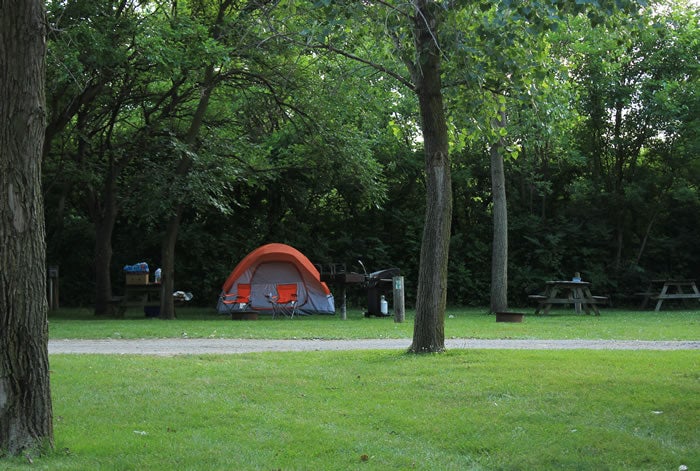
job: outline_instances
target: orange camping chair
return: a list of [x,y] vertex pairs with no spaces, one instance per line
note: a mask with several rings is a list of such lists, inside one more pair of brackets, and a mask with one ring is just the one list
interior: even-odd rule
[[296,312],[298,298],[297,297],[297,285],[295,284],[279,284],[276,286],[277,292],[277,296],[271,296],[270,299],[273,309],[273,319],[279,314],[292,318],[293,318]]
[[243,283],[239,283],[237,287],[237,292],[234,294],[230,294],[224,295],[223,303],[229,306],[229,312],[238,311],[246,311],[250,305],[251,288],[250,284]]

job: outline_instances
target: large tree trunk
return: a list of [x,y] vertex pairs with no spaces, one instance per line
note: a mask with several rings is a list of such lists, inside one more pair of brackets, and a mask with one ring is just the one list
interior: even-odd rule
[[446,304],[448,259],[452,210],[452,189],[447,130],[441,87],[440,50],[437,41],[437,20],[434,10],[441,7],[431,1],[415,0],[415,35],[418,60],[413,76],[419,103],[425,151],[426,181],[426,210],[421,251],[413,341],[409,351],[417,353],[443,351],[445,347],[444,338],[444,319]]
[[46,291],[45,242],[43,205],[41,197],[41,160],[45,123],[44,73],[45,67],[45,35],[44,2],[40,0],[1,0],[0,5],[0,266],[2,270],[0,277],[0,457],[5,453],[14,455],[33,448],[53,445],[52,413],[48,367],[48,335]]
[[[508,232],[507,209],[503,155],[504,142],[501,137],[497,142],[493,144],[490,151],[493,207],[492,263],[491,282],[491,312],[503,312],[507,310],[507,276],[508,254]],[[506,121],[505,112],[501,112],[500,119],[496,124],[497,129],[505,127]]]

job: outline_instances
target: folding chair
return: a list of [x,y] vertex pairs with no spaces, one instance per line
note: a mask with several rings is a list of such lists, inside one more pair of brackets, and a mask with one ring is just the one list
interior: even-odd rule
[[292,284],[278,284],[276,287],[277,291],[277,295],[270,296],[269,299],[272,304],[273,310],[273,319],[279,314],[292,318],[293,318],[296,312],[298,298],[297,297],[297,283]]
[[248,308],[251,301],[250,297],[251,295],[251,288],[250,284],[243,283],[239,283],[237,287],[237,292],[234,294],[226,294],[222,301],[224,304],[229,306],[229,312],[239,311],[246,311]]

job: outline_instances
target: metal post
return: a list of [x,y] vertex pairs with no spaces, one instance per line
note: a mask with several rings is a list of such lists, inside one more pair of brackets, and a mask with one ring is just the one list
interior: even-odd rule
[[404,276],[394,276],[392,282],[393,280],[393,291],[394,313],[394,319],[396,323],[400,323],[404,322],[405,318],[404,288]]
[[59,266],[48,266],[48,302],[50,310],[54,310],[59,308]]
[[341,320],[347,320],[347,307],[346,302],[347,304],[346,295],[346,288],[345,284],[342,284],[340,288],[341,311]]

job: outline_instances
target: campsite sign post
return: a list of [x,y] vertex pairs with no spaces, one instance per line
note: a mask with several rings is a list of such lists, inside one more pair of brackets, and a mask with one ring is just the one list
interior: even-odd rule
[[404,276],[394,276],[392,282],[393,280],[393,291],[394,313],[394,319],[396,323],[400,323],[404,322],[405,318],[404,295]]

